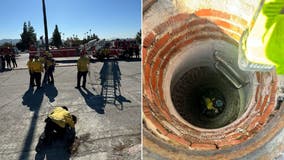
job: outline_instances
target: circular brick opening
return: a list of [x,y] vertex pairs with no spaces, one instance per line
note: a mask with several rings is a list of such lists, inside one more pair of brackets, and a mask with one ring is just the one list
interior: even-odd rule
[[[252,94],[255,90],[251,87],[253,82],[252,73],[241,71],[238,67],[236,62],[230,62],[230,59],[236,58],[237,47],[227,42],[223,42],[218,40],[207,40],[191,44],[177,56],[173,58],[174,63],[170,63],[166,75],[168,75],[167,79],[171,78],[171,82],[164,84],[165,91],[170,91],[170,94],[166,94],[166,99],[171,98],[172,102],[167,103],[171,110],[175,110],[176,115],[179,119],[183,119],[190,124],[197,127],[207,129],[214,129],[223,127],[235,121],[235,120],[243,115],[248,107]],[[168,85],[170,89],[166,89]]]
[[[151,131],[154,135],[169,143],[167,144],[177,143],[188,148],[195,150],[213,150],[225,148],[239,144],[253,137],[266,123],[275,105],[276,83],[275,72],[247,72],[241,71],[237,64],[238,54],[238,41],[242,32],[242,26],[246,26],[247,22],[239,17],[215,10],[209,9],[202,9],[195,12],[195,14],[181,13],[170,17],[165,21],[158,24],[145,32],[143,42],[143,107],[145,127]],[[200,121],[199,115],[202,111],[194,107],[201,104],[200,96],[208,89],[213,90],[219,96],[223,98],[224,106],[222,111],[218,114],[212,116],[206,117],[204,121]]]
[[[173,87],[172,92],[172,100],[175,107],[180,116],[188,122],[196,126],[209,129],[222,127],[230,123],[235,120],[238,116],[241,108],[240,103],[240,97],[238,89],[234,88],[222,75],[209,67],[204,66],[202,67],[194,68],[185,73],[178,81]],[[219,107],[217,104],[218,102],[222,104]]]

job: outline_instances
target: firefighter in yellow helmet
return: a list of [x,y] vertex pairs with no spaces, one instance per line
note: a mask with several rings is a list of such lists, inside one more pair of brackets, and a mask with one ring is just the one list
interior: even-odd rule
[[56,106],[52,111],[45,120],[46,124],[43,134],[40,137],[39,142],[36,147],[36,151],[39,152],[43,146],[43,145],[47,145],[52,143],[54,140],[61,139],[67,139],[67,144],[66,144],[68,148],[72,145],[75,139],[75,125],[77,121],[77,117],[71,114],[66,106]]
[[47,51],[46,50],[44,57],[45,57],[44,66],[45,70],[45,74],[43,80],[43,85],[47,84],[46,83],[50,84],[54,84],[54,80],[53,73],[55,69],[55,60],[53,59],[52,54]]
[[82,78],[83,76],[83,82],[82,87],[85,88],[86,88],[86,79],[88,71],[88,67],[90,62],[88,57],[87,57],[85,52],[83,51],[81,54],[81,55],[77,62],[77,71],[78,69],[77,76],[77,86],[74,88],[80,88],[81,77]]
[[41,72],[43,72],[43,68],[42,64],[39,60],[39,55],[38,57],[36,54],[35,59],[31,64],[31,69],[34,75],[34,76],[36,83],[37,88],[40,88],[41,86]]
[[35,86],[34,80],[35,82],[34,73],[32,69],[32,65],[34,58],[31,54],[29,57],[29,59],[27,63],[28,68],[29,70],[30,78],[30,82],[29,86],[31,87]]

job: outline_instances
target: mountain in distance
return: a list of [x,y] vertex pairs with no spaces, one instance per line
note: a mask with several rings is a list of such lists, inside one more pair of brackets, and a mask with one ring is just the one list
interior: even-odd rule
[[6,42],[11,43],[11,41],[13,45],[14,45],[20,41],[20,39],[1,39],[0,41],[0,45],[4,44]]

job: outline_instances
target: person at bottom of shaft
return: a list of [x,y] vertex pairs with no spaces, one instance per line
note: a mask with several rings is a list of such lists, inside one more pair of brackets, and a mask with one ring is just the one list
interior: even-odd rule
[[77,70],[78,68],[77,77],[77,84],[76,88],[80,88],[81,79],[83,76],[83,82],[82,87],[85,88],[86,88],[86,78],[88,73],[89,59],[85,54],[85,52],[82,52],[80,57],[77,62]]

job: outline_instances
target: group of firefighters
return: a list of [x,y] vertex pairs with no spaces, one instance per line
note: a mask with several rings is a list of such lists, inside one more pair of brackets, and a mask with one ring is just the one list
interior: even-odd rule
[[[73,142],[75,141],[75,125],[77,121],[77,117],[71,114],[66,106],[56,106],[53,110],[48,116],[45,121],[46,125],[44,131],[40,137],[38,143],[36,147],[36,151],[40,154],[43,149],[43,147],[50,144],[55,139],[63,139],[67,140],[66,146],[70,152],[71,151]],[[55,69],[55,61],[51,53],[50,54],[47,50],[41,57],[37,55],[29,57],[27,64],[29,70],[30,76],[30,88],[36,85],[38,89],[47,83],[54,85],[54,80],[53,73]],[[76,88],[80,90],[80,82],[83,76],[83,82],[82,86],[85,90],[86,86],[86,79],[88,71],[89,65],[89,59],[86,55],[85,49],[83,50],[80,57],[77,62],[77,70],[78,68],[77,77],[77,84]],[[42,84],[41,83],[41,75],[45,70],[45,72]]]
[[[30,76],[30,87],[38,86],[36,87],[39,88],[47,83],[52,84],[54,84],[53,71],[54,73],[55,65],[55,61],[52,56],[53,55],[48,52],[44,52],[46,53],[41,57],[37,56],[39,55],[31,56],[30,56],[28,61],[27,64],[29,70]],[[44,72],[45,70],[45,72],[42,84],[41,83],[42,72]]]
[[[30,87],[38,86],[36,87],[38,88],[42,88],[40,87],[48,83],[53,85],[54,83],[54,78],[53,73],[55,69],[55,61],[52,55],[52,54],[47,51],[41,57],[37,55],[33,56],[31,55],[28,60],[27,65],[29,70],[30,78]],[[80,82],[83,77],[83,82],[82,87],[86,89],[86,79],[88,71],[89,66],[88,66],[90,62],[88,57],[84,55],[86,55],[86,51],[84,50],[83,50],[80,57],[77,62],[77,71],[78,69],[77,76],[77,84],[76,88],[80,88]],[[41,83],[42,72],[45,72],[42,84]]]

